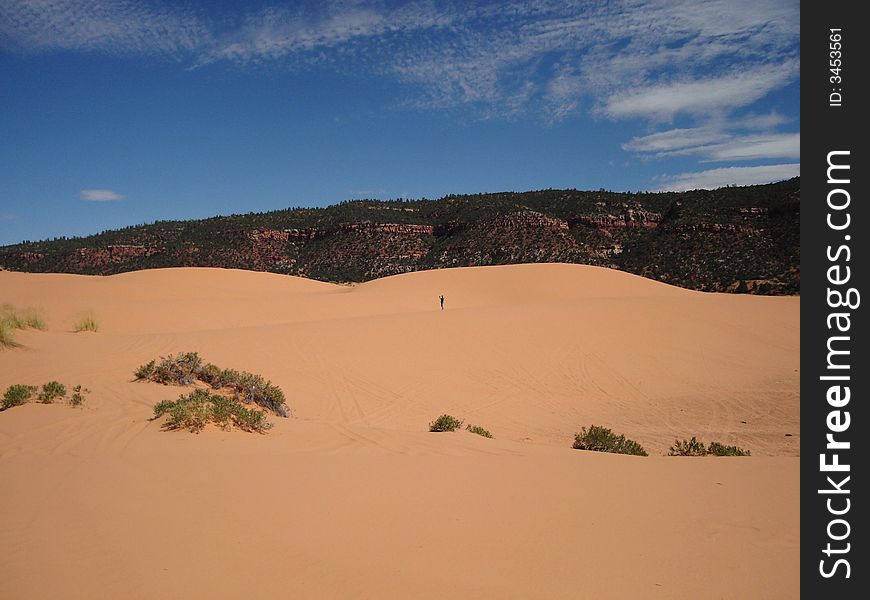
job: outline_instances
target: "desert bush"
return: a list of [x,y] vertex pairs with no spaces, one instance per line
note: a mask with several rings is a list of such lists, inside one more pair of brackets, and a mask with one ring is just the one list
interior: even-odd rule
[[232,398],[218,395],[210,395],[210,400],[212,403],[212,420],[225,429],[229,429],[235,412],[239,406],[238,401]]
[[145,380],[150,380],[155,372],[156,366],[156,362],[157,361],[153,360],[148,363],[144,364],[137,368],[134,374],[136,380],[147,379]]
[[161,357],[159,362],[153,360],[139,367],[135,372],[136,379],[144,379],[165,384],[187,385],[191,384],[198,378],[201,371],[201,360],[196,352],[185,352],[175,357],[171,354],[166,357]]
[[38,402],[47,404],[52,403],[57,398],[61,398],[66,396],[66,389],[64,385],[56,381],[51,381],[42,385],[42,389],[38,396]]
[[242,372],[237,383],[232,387],[242,401],[249,403],[253,403],[273,411],[281,416],[287,416],[286,409],[285,398],[282,390],[259,375]]
[[201,369],[199,376],[200,380],[210,385],[215,389],[222,387],[222,378],[221,380],[222,370],[212,363],[206,363]]
[[210,393],[202,389],[197,389],[187,395],[182,395],[175,401],[163,400],[154,406],[154,418],[169,415],[163,427],[168,430],[186,429],[196,434],[211,422],[225,429],[230,429],[234,426],[244,431],[263,433],[273,426],[266,419],[266,415],[256,410],[245,408],[238,400]]
[[37,390],[36,386],[18,384],[9,386],[5,392],[0,405],[0,411],[25,404],[33,395]]
[[444,414],[439,417],[434,421],[429,424],[429,432],[452,432],[461,427],[464,422],[450,415]]
[[152,361],[139,367],[135,373],[136,379],[153,381],[166,384],[170,383],[182,385],[187,385],[198,379],[217,390],[228,389],[232,391],[235,400],[248,404],[253,403],[269,410],[282,417],[287,417],[289,413],[283,391],[271,382],[256,374],[229,369],[222,369],[211,363],[203,364],[197,352],[186,352],[174,357],[170,355],[157,361]]
[[77,385],[72,388],[72,394],[69,400],[69,404],[74,407],[82,405],[84,401],[84,394],[89,393],[89,390],[85,389],[81,385]]
[[594,451],[643,456],[648,455],[641,445],[634,441],[626,438],[624,435],[616,435],[608,428],[592,425],[588,429],[583,427],[580,433],[576,433],[573,448],[577,449]]
[[153,409],[154,413],[154,418],[158,418],[162,416],[168,412],[171,408],[175,406],[175,402],[168,400],[163,400],[154,405]]
[[699,442],[694,436],[689,440],[675,440],[674,444],[670,449],[668,453],[669,456],[707,456],[708,450],[702,442]]
[[203,390],[196,390],[187,396],[181,395],[178,400],[169,404],[165,411],[169,417],[162,427],[169,430],[186,429],[194,433],[200,432],[211,419],[212,415],[212,406],[209,401],[209,394]]
[[242,373],[233,369],[222,369],[219,379],[222,387],[225,386],[231,388],[235,388],[239,383],[242,377]]
[[236,405],[232,414],[233,423],[240,429],[249,432],[255,432],[262,433],[274,426],[266,420],[266,414],[256,410],[246,408],[240,405]]
[[709,454],[717,456],[750,456],[752,452],[733,445],[724,445],[718,442],[714,441],[709,444],[707,450]]
[[492,433],[482,427],[474,425],[475,426],[469,425],[466,428],[466,430],[478,435],[488,438],[493,438]]

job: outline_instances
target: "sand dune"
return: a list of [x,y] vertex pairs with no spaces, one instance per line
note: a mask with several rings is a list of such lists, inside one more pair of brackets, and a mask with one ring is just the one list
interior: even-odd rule
[[[211,269],[165,269],[98,277],[0,272],[0,302],[43,308],[49,330],[17,332],[23,347],[0,352],[0,387],[56,379],[92,389],[83,409],[31,404],[0,413],[0,472],[6,509],[0,512],[0,544],[6,556],[0,590],[2,598],[237,598],[468,598],[695,597],[786,598],[798,595],[799,299],[707,294],[683,290],[616,271],[575,265],[523,265],[421,272],[348,287],[264,273]],[[154,357],[192,349],[219,365],[261,373],[282,387],[294,412],[265,436],[209,430],[197,435],[164,432],[149,419],[154,402],[175,398],[183,389],[131,381],[134,368]],[[605,425],[645,445],[649,458],[603,455],[569,449],[574,433],[589,423]],[[750,448],[750,459],[663,457],[673,440],[693,435]],[[491,430],[494,441],[467,433],[430,434],[426,423],[445,411]],[[98,317],[100,332],[72,334],[72,322],[85,311]],[[446,310],[438,309],[438,294],[446,296]]]

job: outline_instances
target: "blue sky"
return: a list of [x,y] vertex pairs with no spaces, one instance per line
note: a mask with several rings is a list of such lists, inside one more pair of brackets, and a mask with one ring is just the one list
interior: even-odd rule
[[301,206],[321,206],[355,198],[439,197],[446,194],[558,188],[633,190],[676,190],[774,181],[799,175],[799,2],[770,0],[574,2],[545,0],[482,2],[277,2],[85,0],[0,0],[0,244],[65,235],[84,235],[129,224]]

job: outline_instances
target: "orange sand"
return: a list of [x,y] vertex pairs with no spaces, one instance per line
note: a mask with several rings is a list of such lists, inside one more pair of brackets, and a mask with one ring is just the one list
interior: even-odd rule
[[[799,299],[708,294],[683,290],[616,271],[575,265],[525,265],[441,270],[397,276],[350,287],[275,275],[218,269],[166,269],[99,277],[0,272],[0,302],[43,308],[49,330],[16,332],[21,348],[0,351],[0,390],[14,383],[38,384],[53,379],[90,388],[84,408],[31,404],[0,413],[0,550],[4,554],[0,598],[584,598],[792,598],[799,590]],[[154,357],[195,349],[209,362],[262,374],[283,388],[294,414],[263,436],[236,431],[166,432],[149,419],[154,402],[176,398],[184,389],[131,381],[134,368]],[[571,450],[574,432],[592,423],[610,427],[645,445],[649,458],[607,455]],[[663,456],[674,439],[694,436],[752,449],[751,458],[680,458]],[[493,431],[494,441],[467,433],[428,434],[427,423],[446,412]],[[74,318],[89,311],[100,321],[99,333],[71,333]],[[438,294],[446,295],[445,311],[438,310]]]

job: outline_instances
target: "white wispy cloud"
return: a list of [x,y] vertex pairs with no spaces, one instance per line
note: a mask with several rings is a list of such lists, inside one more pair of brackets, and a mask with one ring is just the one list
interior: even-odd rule
[[617,93],[607,99],[602,110],[607,116],[614,118],[641,117],[661,121],[671,121],[677,114],[684,112],[693,115],[708,115],[749,105],[794,79],[799,71],[797,60],[790,60],[784,63],[760,66],[749,70],[744,70],[717,77],[650,85],[625,94]]
[[738,136],[725,143],[712,145],[698,152],[706,157],[706,162],[725,161],[739,161],[778,158],[800,158],[800,133],[770,133],[769,134]]
[[79,193],[79,198],[85,201],[102,202],[122,200],[125,196],[117,192],[110,189],[82,189]]
[[700,127],[696,128],[680,128],[668,130],[644,136],[633,138],[622,146],[624,150],[661,156],[677,152],[708,147],[712,144],[723,142],[729,138],[728,134],[717,128],[707,127]]
[[705,162],[728,161],[741,161],[774,158],[800,158],[800,133],[778,133],[774,132],[737,135],[730,134],[720,129],[709,127],[688,129],[674,129],[634,138],[623,145],[623,149],[660,158],[664,157],[697,155]]
[[800,175],[800,163],[795,163],[745,167],[727,167],[707,170],[699,172],[689,172],[663,178],[663,182],[658,191],[686,191],[696,189],[713,189],[731,185],[748,185],[768,183],[789,179]]
[[117,54],[151,55],[155,54],[176,55],[192,52],[210,43],[211,34],[209,28],[193,14],[175,6],[148,5],[128,0],[1,0],[0,5],[0,47],[26,52],[41,52],[62,50],[95,51]]
[[[267,8],[245,18],[241,27],[217,39],[213,47],[204,50],[199,63],[203,64],[222,60],[244,63],[281,59],[316,51],[323,52],[362,41],[383,43],[382,38],[397,34],[407,34],[429,29],[445,27],[452,22],[453,16],[448,12],[439,11],[432,3],[412,3],[390,10],[374,5],[368,6],[358,3],[343,3],[333,2],[324,4],[322,10],[309,12],[273,7]],[[343,58],[360,58],[365,48],[351,48],[349,52],[342,53]]]
[[792,0],[708,0],[704,1],[620,0],[593,3],[579,0],[512,0],[475,3],[416,0],[396,5],[379,0],[362,1],[342,0],[262,8],[252,12],[226,15],[218,24],[182,4],[109,0],[0,0],[0,47],[29,52],[66,50],[173,55],[200,66],[223,61],[246,65],[278,60],[289,64],[319,61],[397,79],[412,84],[413,106],[483,105],[487,113],[541,111],[557,121],[594,105],[607,118],[646,118],[666,120],[681,112],[696,114],[745,106],[797,77],[799,4]]

